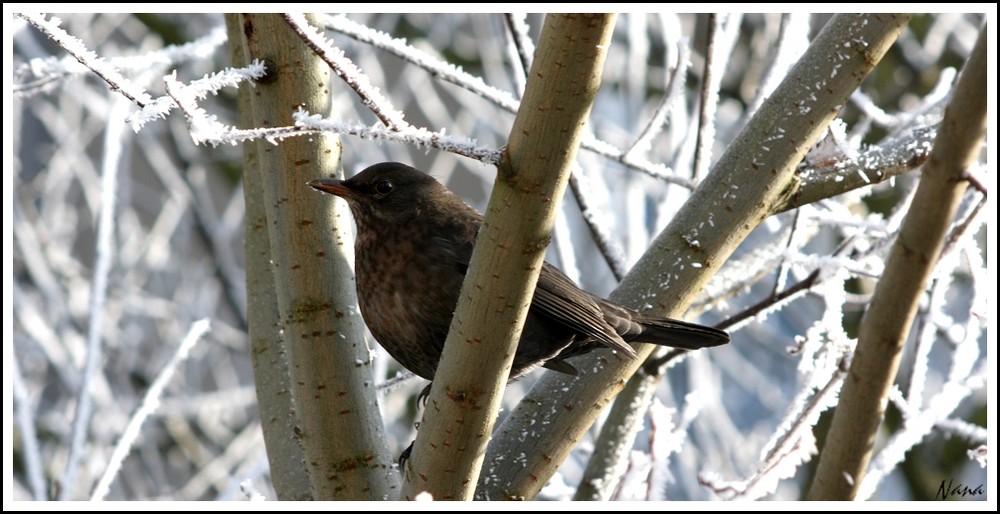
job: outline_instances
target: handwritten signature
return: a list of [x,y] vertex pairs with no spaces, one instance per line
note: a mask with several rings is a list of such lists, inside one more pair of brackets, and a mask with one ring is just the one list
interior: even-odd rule
[[952,496],[966,497],[971,496],[977,496],[985,494],[985,484],[980,484],[974,487],[959,483],[955,484],[953,479],[949,479],[946,484],[943,479],[934,499],[945,500]]

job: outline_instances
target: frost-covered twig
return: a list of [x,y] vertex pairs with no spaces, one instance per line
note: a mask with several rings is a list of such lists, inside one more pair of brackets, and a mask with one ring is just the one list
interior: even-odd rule
[[877,105],[865,92],[859,89],[854,92],[850,100],[856,106],[872,121],[878,125],[890,129],[897,129],[913,122],[920,116],[924,115],[948,97],[958,72],[953,68],[944,68],[941,73],[937,83],[932,91],[920,98],[920,103],[913,108],[893,114],[888,113]]
[[109,486],[116,476],[139,434],[140,429],[143,423],[158,407],[160,403],[160,396],[177,368],[187,357],[191,349],[210,327],[208,319],[202,319],[193,324],[174,355],[170,359],[150,386],[139,408],[131,418],[112,454],[107,467],[101,477],[91,496],[92,501],[104,500],[108,492]]
[[735,32],[731,27],[734,25],[738,27],[738,23],[732,24],[732,18],[741,19],[740,15],[728,15],[725,19],[721,19],[719,14],[709,13],[707,23],[707,35],[700,95],[698,125],[696,138],[694,162],[692,169],[692,177],[696,180],[708,173],[715,136],[715,114],[718,104],[718,95],[722,76],[728,59],[723,58],[732,50]]
[[821,269],[816,269],[806,277],[787,287],[783,290],[772,294],[768,297],[719,323],[719,328],[728,328],[740,325],[744,320],[748,320],[780,308],[797,297],[807,292],[820,281]]
[[[686,394],[681,412],[677,415],[675,409],[665,407],[659,399],[655,397],[649,409],[650,429],[650,454],[651,459],[650,484],[650,496],[646,499],[655,500],[664,500],[661,491],[660,496],[653,496],[652,487],[661,487],[670,477],[668,466],[670,462],[670,457],[683,451],[688,442],[692,424],[698,416],[704,407],[703,398],[697,393]],[[654,473],[665,476],[660,480],[656,479]]]
[[823,387],[813,395],[809,388],[802,393],[812,397],[804,403],[794,402],[794,405],[802,405],[801,411],[791,413],[784,426],[780,427],[769,445],[765,446],[766,453],[759,468],[753,475],[742,481],[724,481],[718,474],[706,472],[699,475],[699,481],[718,495],[731,500],[755,500],[774,492],[781,480],[794,476],[800,465],[810,461],[817,451],[816,444],[812,431],[821,414],[836,404],[837,398],[835,392],[839,389],[847,370],[847,359],[842,357],[839,366]]
[[[163,68],[197,59],[208,58],[218,47],[226,42],[225,28],[220,26],[214,29],[204,36],[194,41],[180,45],[172,45],[139,55],[107,58],[107,63],[120,71],[141,72],[146,71],[155,65]],[[46,85],[70,75],[79,75],[89,71],[88,67],[82,65],[74,58],[67,56],[62,58],[51,57],[34,59],[20,66],[14,71],[15,77],[36,77],[32,81],[15,85],[14,94],[31,94]]]
[[342,122],[300,110],[293,114],[297,128],[310,131],[328,131],[343,134],[351,134],[367,139],[384,140],[404,143],[426,148],[434,148],[473,158],[487,164],[496,164],[500,160],[504,150],[480,146],[474,139],[447,135],[444,131],[434,132],[422,127],[407,126],[397,130],[378,126],[367,126],[355,123]]
[[877,124],[883,127],[896,127],[900,122],[900,116],[889,114],[875,104],[871,97],[866,94],[859,88],[851,95],[851,102],[864,112],[870,118]]
[[301,109],[292,114],[296,124],[292,126],[246,129],[239,129],[219,123],[213,115],[209,115],[197,105],[195,95],[184,85],[169,75],[164,78],[169,96],[180,106],[188,122],[192,138],[196,143],[217,145],[221,143],[237,144],[245,141],[265,139],[275,145],[280,139],[326,132],[352,135],[367,139],[393,141],[428,148],[434,148],[472,158],[487,164],[498,163],[502,155],[502,150],[480,146],[474,139],[446,135],[444,131],[436,132],[425,128],[408,125],[395,129],[377,125],[373,126],[335,120],[305,111]]
[[989,434],[986,428],[960,419],[950,418],[940,420],[935,423],[935,428],[949,435],[960,437],[973,444],[979,444],[983,445],[987,444]]
[[326,27],[387,52],[428,71],[434,77],[459,86],[482,97],[509,112],[516,113],[519,103],[511,93],[486,84],[480,77],[472,75],[462,69],[426,52],[409,45],[406,40],[392,37],[386,34],[355,22],[343,16],[326,16],[325,21]]
[[695,178],[702,177],[707,174],[712,164],[712,149],[716,139],[716,113],[719,103],[719,95],[722,79],[729,65],[736,41],[739,36],[739,30],[743,20],[743,15],[738,13],[732,13],[725,16],[725,20],[719,23],[720,31],[715,39],[712,51],[714,55],[711,63],[705,63],[712,68],[706,77],[706,87],[702,114],[705,118],[699,120],[699,146],[696,158],[700,155],[701,161],[694,170]]
[[980,467],[985,469],[988,464],[988,448],[986,444],[983,444],[976,448],[968,450],[967,453],[970,459],[974,460],[978,463]]
[[648,151],[654,138],[661,133],[670,112],[678,101],[683,98],[682,94],[688,69],[690,65],[690,44],[687,38],[681,37],[677,44],[678,53],[676,63],[665,88],[665,92],[659,104],[645,126],[628,149],[623,152],[622,158],[630,162],[637,159],[639,154]]
[[386,394],[399,387],[406,382],[417,376],[411,372],[407,370],[400,372],[395,376],[376,385],[376,389],[381,393]]
[[165,84],[167,93],[184,115],[187,122],[189,131],[192,139],[197,145],[213,139],[217,139],[216,134],[225,129],[222,125],[216,122],[214,116],[210,117],[206,111],[198,106],[195,94],[176,79],[176,71],[172,74],[164,77]]
[[247,479],[239,483],[241,492],[244,496],[244,499],[250,501],[265,501],[266,499],[253,485],[252,480]]
[[599,222],[599,216],[590,206],[587,194],[580,182],[579,173],[572,173],[569,179],[569,184],[582,216],[591,234],[594,241],[615,277],[619,282],[627,272],[627,267],[622,249],[615,242]]
[[112,91],[118,91],[136,105],[143,107],[154,99],[142,88],[133,85],[130,80],[120,74],[117,68],[95,53],[86,48],[83,42],[69,34],[59,27],[59,18],[46,19],[42,14],[19,13],[18,16],[22,17],[72,55],[83,65],[92,71],[109,85]]
[[822,167],[802,166],[799,170],[801,181],[798,191],[787,200],[779,209],[788,210],[845,192],[872,184],[879,183],[918,167],[924,163],[929,155],[938,129],[937,125],[917,127],[903,135],[862,150],[856,158],[839,160],[832,165]]
[[[508,30],[510,36],[510,40],[516,50],[520,67],[514,66],[512,67],[526,73],[530,68],[535,49],[534,45],[529,35],[529,26],[527,25],[524,13],[505,13],[504,18],[505,26]],[[523,79],[520,84],[520,90],[523,91]],[[518,73],[517,76],[524,78],[524,73]]]
[[942,283],[936,278],[931,280],[925,293],[926,302],[920,308],[915,322],[914,337],[915,347],[912,358],[912,365],[906,397],[907,401],[918,407],[923,403],[923,395],[930,366],[929,360],[931,351],[937,338],[938,326],[931,317],[931,313],[938,312],[939,306],[945,302],[945,294],[950,284],[950,273],[942,274],[946,281]]
[[783,14],[777,40],[774,44],[774,58],[770,60],[760,82],[755,96],[743,115],[743,120],[737,125],[741,127],[759,108],[766,98],[770,96],[781,80],[788,72],[808,46],[810,25],[810,14],[802,12],[798,13]]
[[587,135],[581,143],[581,147],[636,171],[641,172],[655,179],[691,190],[695,188],[697,183],[689,178],[678,176],[672,169],[661,163],[655,163],[633,153],[627,155],[619,148],[592,135]]
[[382,122],[388,128],[394,130],[403,130],[412,126],[404,119],[402,112],[395,108],[387,98],[383,96],[380,90],[371,84],[368,78],[342,51],[331,44],[320,31],[309,24],[304,15],[298,14],[284,14],[283,17],[295,33],[322,59],[329,65],[332,70],[358,94],[363,104],[369,108]]
[[[341,16],[326,17],[327,27],[387,51],[425,69],[433,76],[460,86],[490,101],[499,107],[515,114],[520,104],[510,93],[485,84],[481,78],[470,75],[458,68],[433,56],[407,45],[405,41],[392,38],[382,33],[362,26]],[[590,134],[585,134],[581,147],[630,168],[662,181],[690,189],[694,189],[695,183],[688,178],[676,176],[670,169],[665,166],[634,155],[626,156],[621,149]]]
[[[134,131],[138,132],[146,123],[159,119],[165,118],[171,109],[178,107],[178,101],[171,93],[171,85],[175,94],[184,94],[186,109],[185,113],[191,123],[193,111],[200,113],[198,123],[204,125],[200,127],[210,133],[200,135],[201,138],[211,139],[209,126],[214,125],[203,120],[208,114],[197,107],[196,100],[204,99],[210,94],[216,94],[225,87],[235,87],[244,81],[250,81],[250,84],[264,76],[267,71],[264,62],[259,60],[255,60],[247,66],[240,68],[228,68],[183,85],[184,93],[179,92],[182,84],[176,80],[176,70],[170,75],[164,77],[168,94],[157,98],[141,109],[129,115],[126,121],[131,124]],[[198,138],[192,136],[198,143]]]
[[[208,93],[215,93],[223,87],[236,85],[245,80],[255,80],[261,78],[266,71],[263,61],[256,60],[245,68],[231,68],[185,85],[176,79],[176,72],[163,78],[168,96],[159,98],[157,104],[163,108],[163,116],[170,107],[177,107],[183,112],[189,127],[190,135],[196,144],[210,143],[214,146],[223,142],[233,144],[262,136],[273,142],[277,133],[281,133],[282,128],[258,129],[241,130],[218,122],[216,116],[210,115],[203,109],[198,106],[197,101],[206,97]],[[144,115],[133,117],[133,123],[142,123],[152,117],[156,117],[158,113],[150,112]]]
[[[258,61],[243,69],[233,69],[215,74],[211,77],[186,85],[176,79],[176,72],[164,77],[167,94],[158,105],[168,108],[178,107],[186,118],[191,138],[197,144],[211,144],[215,146],[222,143],[234,144],[259,139],[265,139],[274,145],[278,140],[288,137],[312,134],[318,131],[295,126],[240,129],[220,123],[214,115],[210,115],[198,105],[197,100],[205,97],[207,92],[214,91],[215,86],[221,87],[226,84],[235,84],[242,80],[260,78],[264,72],[264,64]],[[133,123],[143,123],[156,114],[149,112],[133,119]]]
[[609,421],[602,426],[593,450],[573,499],[581,501],[586,500],[609,500],[613,494],[619,495],[624,486],[630,451],[636,436],[642,428],[644,414],[656,390],[656,383],[651,380],[633,380],[628,382],[622,395],[615,401],[609,414]]
[[[678,433],[674,429],[674,424],[672,419],[673,409],[666,408],[659,399],[654,397],[653,401],[648,411],[650,423],[649,436],[649,452],[650,466],[647,479],[646,501],[661,499],[654,496],[657,486],[662,482],[657,477],[667,466],[667,457],[671,451],[665,446],[670,433]],[[686,432],[679,432],[682,440],[686,437]]]
[[362,97],[365,104],[378,114],[386,127],[370,127],[360,124],[335,121],[301,111],[295,113],[296,126],[238,129],[218,122],[214,115],[210,115],[197,105],[197,100],[226,86],[233,86],[244,80],[260,78],[265,73],[264,64],[258,60],[248,67],[225,70],[186,85],[176,79],[176,74],[164,77],[168,95],[155,100],[153,104],[129,117],[136,130],[149,120],[163,117],[172,107],[179,107],[187,120],[192,139],[198,144],[238,143],[263,138],[274,144],[280,139],[326,131],[359,136],[364,138],[397,141],[428,148],[435,148],[474,158],[488,164],[499,162],[502,151],[478,146],[474,140],[446,135],[444,131],[438,132],[412,126],[403,119],[401,114],[370,83],[363,73],[307,24],[302,16],[288,15],[284,18],[314,51],[321,55]]

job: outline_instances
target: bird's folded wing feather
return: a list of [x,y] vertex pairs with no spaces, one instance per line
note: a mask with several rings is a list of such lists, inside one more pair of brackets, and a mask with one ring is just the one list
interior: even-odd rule
[[605,320],[604,314],[591,295],[581,290],[557,268],[545,263],[542,268],[535,292],[532,306],[537,312],[570,328],[576,332],[599,342],[631,358],[635,358],[636,354],[633,348],[625,342]]
[[[532,309],[537,313],[564,325],[576,332],[603,344],[631,358],[636,358],[635,350],[606,322],[604,314],[592,296],[582,290],[559,270],[547,263],[543,263],[532,304]],[[453,260],[462,273],[466,272],[470,261],[474,242],[466,240],[461,242],[439,238],[438,247],[447,250],[442,256]]]

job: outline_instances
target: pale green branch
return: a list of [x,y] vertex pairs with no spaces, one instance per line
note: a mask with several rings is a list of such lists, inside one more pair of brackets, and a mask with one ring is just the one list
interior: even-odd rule
[[546,16],[524,97],[510,133],[506,158],[502,160],[444,349],[412,455],[404,470],[404,498],[411,499],[426,491],[435,499],[472,499],[494,423],[558,210],[558,199],[562,198],[592,103],[597,92],[615,15],[563,14]]
[[[357,311],[352,270],[353,250],[348,241],[349,219],[339,202],[337,211],[305,185],[309,180],[341,172],[339,142],[334,136],[316,135],[310,138],[289,138],[276,145],[259,141],[246,162],[248,307],[256,379],[262,407],[262,417],[276,488],[286,485],[291,489],[278,491],[279,498],[330,500],[335,499],[386,499],[399,484],[386,443],[383,423],[377,405],[370,353],[361,318]],[[267,61],[270,74],[253,88],[246,115],[254,127],[292,125],[292,114],[300,107],[313,112],[327,112],[330,102],[330,70],[291,30],[281,15],[245,14],[229,21],[238,31],[239,58]],[[308,477],[310,491],[303,491],[302,470]]]
[[939,258],[949,228],[968,185],[964,171],[976,161],[986,134],[987,110],[987,55],[986,30],[984,26],[956,86],[916,192],[860,327],[858,342],[819,462],[816,475],[807,497],[812,500],[850,500],[855,498],[871,458],[874,441],[898,370],[901,355],[925,288]]
[[[910,16],[880,14],[876,15],[838,15],[831,19],[804,55],[719,160],[712,171],[613,294],[610,299],[662,315],[679,316],[750,231],[782,205],[795,189],[796,166],[899,34]],[[481,498],[534,498],[641,362],[625,360],[602,351],[579,359],[580,376],[569,378],[549,372],[532,390],[498,429],[486,460],[493,464],[491,473],[483,473]],[[652,352],[652,345],[637,345],[640,361]]]

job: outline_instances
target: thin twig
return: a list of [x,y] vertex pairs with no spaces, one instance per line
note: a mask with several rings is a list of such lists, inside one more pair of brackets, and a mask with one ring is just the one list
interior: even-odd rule
[[984,197],[988,196],[988,187],[983,178],[979,173],[972,169],[970,169],[965,171],[964,177],[974,189],[980,192]]
[[944,253],[951,251],[954,246],[957,242],[968,230],[972,226],[978,221],[978,216],[981,210],[986,206],[988,197],[984,194],[972,209],[968,215],[954,226],[945,241]]
[[[406,45],[404,41],[392,38],[380,32],[369,29],[340,16],[326,18],[326,26],[363,42],[371,44],[428,71],[432,76],[457,85],[493,103],[498,107],[511,113],[516,113],[520,104],[511,93],[497,89],[484,83],[481,78],[472,76],[454,66],[426,53]],[[621,149],[590,134],[585,134],[580,147],[636,171],[641,172],[653,178],[691,190],[697,184],[688,178],[678,176],[666,166],[633,156],[624,156]]]
[[752,318],[776,304],[780,303],[799,294],[807,291],[819,282],[820,270],[817,269],[805,278],[788,287],[783,291],[773,295],[749,307],[719,323],[718,327],[723,329],[736,324],[746,319]]
[[714,127],[713,120],[716,107],[715,101],[717,96],[714,90],[717,80],[714,76],[713,63],[715,56],[715,43],[721,24],[716,13],[709,13],[707,20],[707,29],[703,71],[700,93],[698,129],[696,138],[694,164],[692,168],[692,178],[696,179],[707,174],[708,162],[711,156],[711,146],[714,141]]
[[355,22],[343,16],[326,16],[325,21],[326,27],[396,56],[428,72],[431,76],[456,85],[489,101],[507,112],[516,113],[520,102],[511,93],[486,84],[480,77],[474,76],[439,58],[410,45],[404,40],[392,37],[386,34]]
[[621,154],[624,159],[632,160],[639,153],[647,151],[651,145],[652,140],[662,132],[671,109],[681,96],[687,72],[690,65],[690,52],[689,41],[685,38],[681,38],[677,45],[678,49],[677,61],[666,85],[664,94],[661,101],[643,129],[635,139],[630,147]]
[[[168,94],[154,99],[145,106],[127,117],[125,121],[132,126],[133,131],[137,132],[148,122],[166,117],[173,108],[178,107],[178,100],[171,94],[171,85],[175,95],[182,86],[184,90],[184,95],[189,109],[196,108],[197,100],[206,98],[210,94],[216,94],[226,87],[235,87],[246,80],[252,82],[266,76],[267,70],[264,62],[256,59],[245,67],[239,68],[227,68],[192,81],[185,85],[176,80],[176,70],[163,78]],[[206,127],[220,125],[215,122],[204,121],[200,123]]]
[[[224,27],[218,26],[207,34],[189,43],[168,46],[138,55],[111,57],[106,59],[109,64],[118,70],[130,72],[134,71],[145,72],[156,66],[164,69],[170,66],[208,57],[214,50],[227,42]],[[14,71],[15,78],[31,76],[39,77],[34,81],[14,85],[13,92],[21,96],[28,96],[41,91],[45,86],[70,76],[77,75],[90,71],[90,69],[82,66],[77,66],[75,61],[66,57],[60,59],[51,57],[42,59],[34,59],[29,63],[18,66]]]
[[506,13],[503,15],[504,25],[508,32],[512,45],[516,52],[520,66],[512,66],[519,71],[515,76],[521,79],[518,85],[518,91],[523,92],[524,82],[524,78],[531,68],[532,58],[534,51],[534,45],[528,34],[529,28],[525,20],[525,16],[522,12],[517,14],[511,13]]
[[964,420],[952,418],[940,420],[935,423],[935,428],[949,435],[960,437],[972,444],[987,444],[989,437],[989,432],[986,428]]
[[321,33],[310,25],[303,14],[284,14],[283,17],[294,32],[322,59],[329,65],[331,69],[355,91],[363,102],[382,122],[387,127],[394,130],[401,130],[411,125],[405,121],[402,112],[395,108],[388,99],[384,97],[378,89],[372,86],[368,78],[343,52],[329,43]]
[[475,139],[452,136],[439,132],[431,131],[425,128],[409,126],[398,130],[384,127],[347,123],[338,121],[301,110],[292,113],[296,124],[295,128],[301,128],[303,132],[330,131],[342,134],[357,135],[367,139],[385,140],[410,144],[419,147],[430,147],[472,158],[487,164],[496,164],[502,158],[503,150],[480,146]]
[[112,91],[120,93],[134,104],[143,107],[153,99],[141,88],[134,87],[130,81],[119,73],[115,67],[92,51],[86,48],[82,41],[70,35],[50,20],[39,14],[18,13],[19,16],[27,21],[68,52],[81,63],[109,85]]
[[[777,271],[773,288],[771,294],[774,295],[784,286],[784,279],[788,271],[790,265],[787,260],[783,258],[780,263]],[[796,235],[801,212],[801,210],[796,209],[794,213],[786,243],[785,249],[786,253],[790,251]]]
[[[756,316],[762,312],[784,301],[807,291],[818,282],[821,271],[817,269],[805,278],[788,287],[784,291],[771,295],[767,298],[716,324],[715,328],[724,329]],[[672,349],[660,357],[648,359],[639,370],[651,376],[660,374],[665,370],[667,365],[679,357],[687,353],[687,350]]]
[[385,394],[399,387],[406,382],[417,376],[411,372],[407,370],[397,373],[394,377],[387,380],[376,385],[376,390]]
[[756,473],[742,482],[720,482],[706,474],[699,476],[699,482],[717,494],[732,499],[753,500],[759,498],[775,489],[779,480],[791,476],[790,471],[786,465],[788,459],[799,459],[792,464],[797,467],[807,461],[815,446],[811,431],[820,415],[835,404],[836,398],[831,394],[839,388],[847,373],[847,357],[842,357],[836,370],[822,388],[814,394],[786,431],[775,443],[763,460]]
[[929,356],[936,339],[937,326],[930,317],[930,313],[938,312],[944,291],[948,287],[941,287],[941,282],[934,277],[930,282],[924,293],[926,301],[917,312],[913,331],[914,335],[913,339],[915,347],[911,356],[912,364],[907,390],[906,399],[915,406],[919,408],[921,404],[929,367]]
[[602,256],[618,282],[627,274],[627,268],[621,248],[617,245],[606,231],[597,222],[597,217],[591,208],[586,195],[579,182],[578,175],[579,169],[574,173],[570,175],[569,184],[582,216]]

